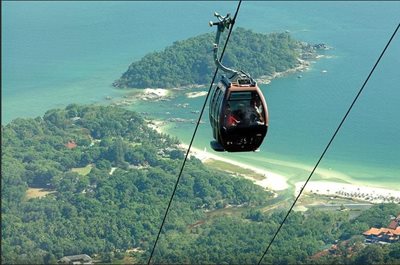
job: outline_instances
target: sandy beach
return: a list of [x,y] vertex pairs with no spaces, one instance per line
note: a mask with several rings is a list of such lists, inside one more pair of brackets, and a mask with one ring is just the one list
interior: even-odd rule
[[[282,72],[276,72],[271,75],[262,76],[254,79],[260,84],[269,84],[273,79],[281,77],[298,72],[302,72],[307,71],[310,67],[311,63],[308,61],[298,58],[299,65],[295,67]],[[317,59],[320,58],[319,56]]]
[[[257,180],[250,178],[255,184],[267,189],[278,191],[287,189],[289,187],[286,180],[286,177],[270,171],[242,163],[211,153],[206,150],[202,150],[194,147],[191,147],[189,156],[193,156],[200,160],[204,163],[211,159],[220,161],[254,171],[254,172],[259,174],[265,176],[265,178],[261,180]],[[153,120],[148,122],[148,126],[155,130],[159,133],[164,133],[162,126],[166,123],[163,121],[157,120]],[[187,144],[180,144],[180,148],[185,152],[189,149]]]
[[208,92],[206,91],[200,91],[198,92],[189,92],[185,94],[188,98],[194,98],[203,96],[207,95]]
[[[325,181],[309,181],[303,191],[303,194],[308,193],[331,196],[335,196],[347,198],[351,198],[357,200],[366,201],[374,203],[385,203],[391,202],[400,203],[400,191],[393,190],[389,189],[379,188],[342,183],[333,182]],[[304,183],[303,182],[299,182],[295,184],[295,196],[297,196]]]
[[[203,163],[210,159],[212,159],[220,161],[237,166],[242,168],[251,170],[261,175],[265,176],[265,178],[261,180],[255,180],[249,177],[248,179],[252,180],[255,184],[268,189],[276,191],[284,190],[289,187],[286,180],[286,177],[270,171],[239,162],[211,153],[206,150],[201,150],[197,148],[191,147],[190,155],[194,156],[203,162]],[[188,145],[184,144],[181,144],[182,149],[187,150]]]
[[[302,193],[310,193],[322,195],[350,198],[361,201],[365,201],[373,203],[387,203],[391,202],[400,203],[400,191],[383,188],[370,187],[370,186],[328,181],[309,181]],[[251,170],[261,175],[265,176],[265,178],[261,180],[257,180],[247,177],[245,177],[255,182],[253,183],[264,188],[276,191],[281,191],[289,188],[287,181],[289,177],[271,171],[235,161],[209,152],[192,147],[190,154],[196,157],[205,163],[210,159],[222,161],[242,168]],[[338,178],[343,177],[343,173],[338,172],[325,169],[320,169],[318,173],[321,176],[328,179],[331,178]],[[304,182],[297,182],[295,185],[295,196],[297,196]],[[183,144],[180,146],[185,150],[187,150],[188,146]]]
[[111,105],[120,106],[126,106],[134,104],[134,102],[138,100],[149,101],[157,101],[168,100],[171,93],[171,91],[167,89],[157,88],[147,88],[145,89],[138,89],[132,90],[130,94],[129,95],[125,95],[123,98],[119,98],[115,100],[111,103]]
[[156,131],[161,134],[164,133],[163,128],[162,130],[162,126],[164,126],[166,122],[165,121],[157,120],[148,120],[147,123],[148,126]]
[[[391,189],[373,187],[363,183],[359,183],[351,181],[351,177],[342,172],[323,168],[318,168],[314,174],[324,180],[309,181],[303,192],[305,194],[309,193],[337,197],[351,198],[356,200],[377,203],[393,202],[400,203],[400,191]],[[281,191],[289,188],[288,181],[290,177],[265,169],[239,162],[214,153],[206,148],[202,150],[198,148],[192,147],[189,156],[193,156],[205,163],[212,160],[221,161],[228,164],[232,164],[232,167],[239,167],[250,170],[266,178],[259,180],[243,175],[242,176],[253,181],[255,184],[267,189],[275,191]],[[270,159],[269,162],[274,164],[306,171],[313,169],[309,166],[297,163]],[[163,134],[163,125],[165,125],[165,121],[160,121],[154,120],[149,122],[149,126]],[[297,196],[304,182],[295,183],[294,195]],[[179,145],[185,153],[189,145],[186,144]],[[331,179],[341,179],[343,182],[328,181]]]
[[169,92],[169,90],[168,89],[156,88],[155,89],[151,88],[147,88],[145,89],[144,90],[141,99],[146,100],[151,100],[149,99],[155,100],[164,98],[168,96]]

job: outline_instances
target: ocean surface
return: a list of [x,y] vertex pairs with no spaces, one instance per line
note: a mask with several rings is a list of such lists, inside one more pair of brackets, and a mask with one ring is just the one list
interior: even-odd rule
[[[16,118],[42,116],[47,109],[63,107],[71,103],[91,103],[110,104],[106,97],[117,99],[130,92],[114,89],[111,85],[127,68],[131,62],[138,60],[149,52],[159,51],[176,41],[216,30],[207,26],[208,21],[214,19],[213,11],[223,14],[235,12],[237,2],[228,1],[216,2],[212,1],[200,2],[75,1],[11,2],[2,2],[2,125]],[[261,86],[267,100],[270,118],[270,127],[267,137],[258,153],[223,154],[230,158],[284,174],[293,182],[306,179],[369,73],[400,20],[400,2],[335,2],[299,1],[275,2],[243,1],[236,25],[262,33],[288,31],[297,39],[313,43],[325,43],[334,48],[324,52],[325,57],[312,63],[310,70],[302,73],[299,79],[296,74],[273,80],[271,84]],[[319,167],[332,171],[333,178],[338,171],[348,182],[398,189],[400,181],[400,33],[397,33],[360,97]],[[178,117],[193,120],[197,118],[205,97],[189,98],[184,93],[198,90],[192,89],[188,91],[174,91],[171,101],[156,102],[140,101],[127,108],[146,113],[149,117],[165,120]],[[206,110],[194,144],[199,148],[209,150],[209,141],[212,136]],[[170,123],[166,130],[188,144],[194,128],[194,123]],[[189,103],[187,109],[180,106],[185,103]]]

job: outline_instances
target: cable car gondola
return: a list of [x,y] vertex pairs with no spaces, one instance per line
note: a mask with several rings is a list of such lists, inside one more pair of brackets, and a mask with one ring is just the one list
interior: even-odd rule
[[214,61],[218,68],[224,71],[229,77],[223,75],[214,90],[210,100],[209,109],[209,116],[214,140],[210,142],[211,148],[217,151],[239,152],[252,151],[256,151],[262,143],[268,128],[268,113],[266,101],[260,89],[254,79],[248,74],[242,71],[237,71],[222,65],[218,58],[218,46],[221,32],[226,28],[233,24],[229,14],[224,17],[217,13],[213,14],[218,18],[219,22],[209,22],[210,26],[217,25],[218,30],[216,35],[214,47]]

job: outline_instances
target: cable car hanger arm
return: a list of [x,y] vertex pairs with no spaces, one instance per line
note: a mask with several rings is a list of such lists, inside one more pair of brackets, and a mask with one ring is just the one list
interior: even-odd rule
[[217,31],[215,39],[214,47],[213,49],[214,61],[218,69],[220,69],[231,76],[228,79],[231,81],[238,82],[239,79],[244,80],[248,80],[247,82],[253,86],[255,85],[255,81],[251,77],[249,74],[241,70],[238,71],[227,67],[223,65],[218,57],[218,51],[221,33],[226,29],[228,29],[234,25],[235,19],[230,17],[230,12],[224,17],[219,14],[215,11],[214,16],[218,18],[219,22],[214,22],[210,21],[209,26],[211,27],[215,25],[217,26]]
[[210,21],[209,24],[211,28],[214,25],[218,26],[217,27],[217,33],[215,38],[214,49],[213,47],[214,57],[214,61],[217,67],[221,69],[225,72],[231,74],[233,76],[238,74],[238,71],[235,70],[227,67],[223,65],[220,61],[218,57],[218,52],[220,37],[221,33],[225,30],[225,28],[229,29],[230,25],[234,26],[233,25],[235,21],[231,18],[229,13],[224,17],[219,14],[215,11],[214,16],[218,18],[219,22],[214,22]]

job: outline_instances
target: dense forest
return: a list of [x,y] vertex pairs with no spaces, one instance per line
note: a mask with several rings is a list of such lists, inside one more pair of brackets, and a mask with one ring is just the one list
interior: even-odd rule
[[[65,255],[87,254],[102,262],[109,263],[120,262],[129,255],[130,262],[146,263],[178,174],[184,154],[178,147],[178,140],[164,134],[160,134],[147,126],[147,122],[134,112],[111,106],[83,106],[72,104],[63,109],[49,110],[44,116],[33,119],[17,119],[2,127],[2,175],[1,180],[2,212],[1,258],[2,264],[52,264]],[[153,259],[155,263],[211,264],[256,264],[285,214],[284,209],[265,211],[272,202],[272,193],[255,185],[250,181],[224,173],[212,171],[192,156],[187,163]],[[372,226],[385,226],[391,216],[400,213],[400,206],[395,204],[376,205],[350,221],[348,212],[310,210],[305,213],[292,213],[263,261],[269,264],[324,264],[328,263],[359,264],[389,264],[400,263],[400,244],[364,246],[361,233]],[[326,255],[316,255],[333,244],[338,245],[337,252]],[[28,196],[29,192],[39,188],[47,192],[45,196]],[[229,214],[230,209],[242,209],[238,214]]]
[[[168,88],[196,84],[205,84],[210,82],[215,68],[212,49],[215,37],[215,33],[207,33],[181,41],[177,41],[162,51],[151,53],[145,56],[140,60],[132,63],[120,79],[114,82],[114,86],[122,88],[143,88],[152,87]],[[307,50],[308,54],[313,51],[313,47],[295,40],[287,33],[272,33],[268,34],[256,33],[252,31],[241,28],[237,28],[232,34],[223,59],[223,63],[229,67],[242,70],[248,73],[255,78],[272,74],[276,72],[281,72],[294,67],[299,64],[298,58],[303,50]]]
[[[137,247],[147,250],[152,243],[174,185],[183,154],[177,147],[178,140],[157,133],[146,125],[144,120],[134,113],[119,108],[69,105],[65,110],[49,110],[43,118],[27,119],[17,119],[2,128],[2,261],[6,263],[50,263],[65,255],[80,254],[110,253]],[[204,211],[221,208],[227,205],[258,205],[264,203],[270,194],[246,180],[231,177],[225,174],[212,172],[206,169],[199,160],[193,158],[187,163],[173,207],[177,210],[170,218],[165,230],[184,231],[187,225],[204,218]],[[27,188],[43,188],[54,192],[42,198],[26,198]],[[89,168],[91,172],[84,174],[75,169]],[[117,169],[110,175],[112,168]]]

